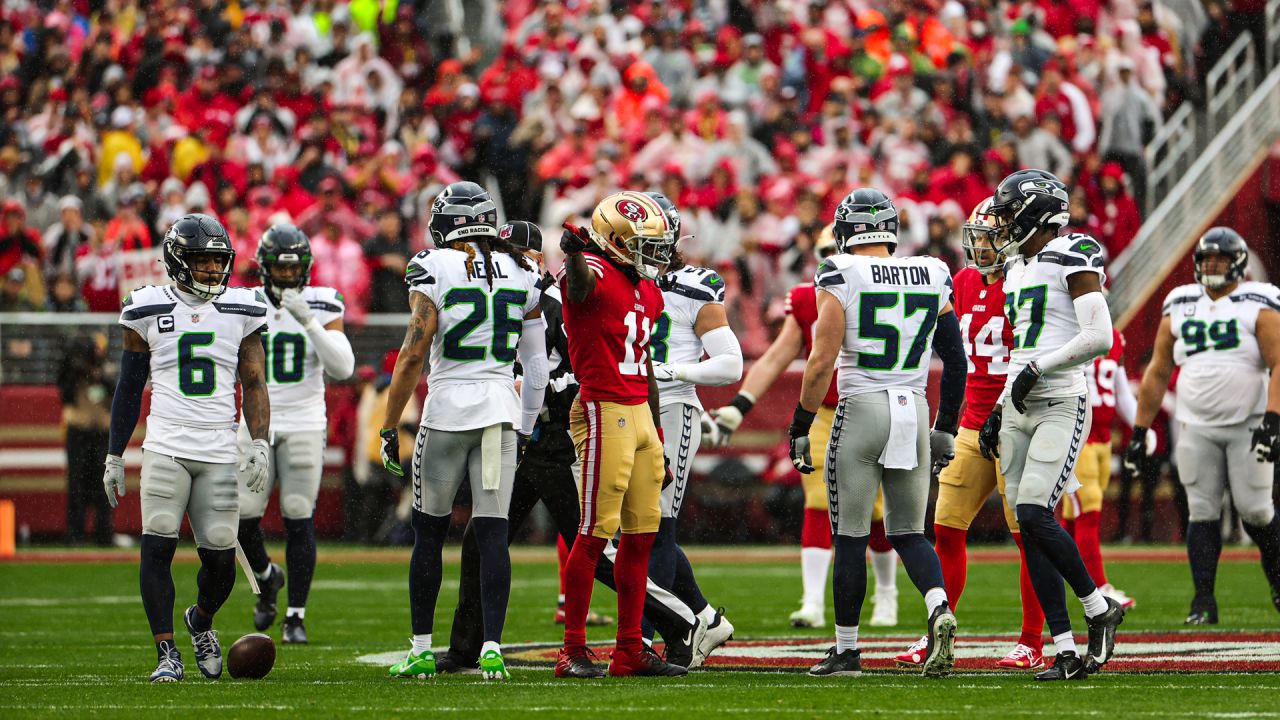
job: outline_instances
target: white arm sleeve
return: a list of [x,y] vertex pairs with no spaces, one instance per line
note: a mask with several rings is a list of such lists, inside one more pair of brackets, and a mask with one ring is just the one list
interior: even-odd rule
[[1113,341],[1112,323],[1106,300],[1101,292],[1091,292],[1074,299],[1074,305],[1080,332],[1061,347],[1038,360],[1037,364],[1043,373],[1047,373],[1081,364],[1109,351]]
[[326,374],[336,379],[341,380],[348,378],[354,373],[355,359],[349,340],[341,330],[326,330],[313,316],[304,329],[314,345],[321,364]]
[[527,435],[532,432],[542,407],[549,376],[544,325],[542,317],[524,321],[517,352],[523,371],[523,378],[520,391],[522,411],[520,433]]
[[674,368],[678,378],[698,385],[721,386],[734,383],[741,379],[743,368],[743,360],[741,348],[737,337],[728,326],[722,326],[708,331],[700,338],[708,355],[707,359],[698,363],[677,365]]
[[1120,366],[1117,370],[1114,382],[1114,391],[1116,406],[1116,410],[1122,421],[1131,427],[1136,423],[1137,399],[1130,387],[1127,373],[1124,367]]

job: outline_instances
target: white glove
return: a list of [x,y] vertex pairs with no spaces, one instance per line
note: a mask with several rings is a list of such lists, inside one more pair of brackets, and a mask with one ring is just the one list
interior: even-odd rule
[[710,447],[720,447],[720,433],[719,428],[716,422],[705,410],[700,416],[701,434],[701,444]]
[[305,327],[312,320],[314,316],[307,301],[297,289],[290,288],[283,291],[281,298],[281,304],[294,318],[299,324]]
[[114,508],[118,506],[119,498],[123,498],[126,494],[125,475],[125,467],[122,457],[108,454],[105,459],[105,469],[103,479],[104,489],[111,507]]
[[659,381],[676,381],[684,379],[681,374],[677,365],[655,362],[652,364],[655,379]]
[[743,421],[743,416],[740,410],[732,405],[726,405],[715,410],[711,414],[718,428],[716,447],[723,447],[727,446],[733,434]]
[[243,457],[239,466],[239,473],[240,479],[251,492],[262,492],[266,487],[268,477],[269,443],[264,439],[256,439],[252,442],[247,454]]

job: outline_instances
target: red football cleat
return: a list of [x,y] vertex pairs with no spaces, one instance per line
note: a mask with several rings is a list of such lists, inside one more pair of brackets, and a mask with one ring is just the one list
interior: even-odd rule
[[591,660],[596,657],[589,648],[583,646],[561,648],[559,653],[554,673],[555,677],[560,678],[591,679],[605,677],[605,671],[594,665]]
[[646,648],[638,653],[617,650],[613,652],[608,671],[610,677],[642,676],[672,677],[687,675],[688,671],[685,667],[667,662],[661,658],[650,648]]
[[1002,659],[998,661],[997,666],[1004,669],[1021,670],[1037,670],[1045,667],[1042,651],[1023,644],[1019,643]]
[[913,644],[904,652],[895,657],[896,664],[900,667],[909,668],[917,668],[923,665],[927,653],[928,643],[928,637],[924,636]]

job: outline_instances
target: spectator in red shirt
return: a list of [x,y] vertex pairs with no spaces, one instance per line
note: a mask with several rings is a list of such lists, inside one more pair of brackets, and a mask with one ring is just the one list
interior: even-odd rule
[[1076,125],[1074,119],[1074,105],[1062,88],[1063,79],[1060,64],[1052,60],[1045,64],[1041,77],[1041,82],[1036,90],[1035,113],[1037,120],[1041,120],[1050,113],[1057,116],[1061,126],[1060,133],[1063,143],[1071,147],[1076,133]]
[[1120,163],[1108,162],[1103,165],[1100,182],[1102,201],[1098,209],[1099,221],[1099,233],[1097,237],[1106,247],[1110,258],[1117,258],[1135,237],[1141,225],[1141,219],[1136,202],[1124,184],[1124,172]]
[[231,97],[221,91],[218,80],[219,74],[216,67],[206,66],[197,71],[195,83],[192,88],[178,98],[175,109],[174,118],[175,122],[193,132],[203,128],[211,144],[224,147],[233,128],[234,118],[240,107]]
[[27,227],[25,220],[25,210],[18,200],[11,198],[0,204],[0,214],[2,221],[0,228],[0,274],[6,274],[13,268],[21,264],[32,264],[38,268],[42,255],[40,235],[33,228]]
[[348,236],[358,242],[373,235],[374,229],[372,224],[355,214],[342,196],[342,184],[336,177],[328,176],[321,181],[319,187],[319,202],[301,213],[296,219],[295,224],[306,233],[313,237],[319,234],[330,225],[336,226],[342,235]]
[[930,194],[929,199],[938,204],[949,198],[954,200],[966,211],[971,210],[991,193],[983,177],[974,166],[974,159],[971,150],[964,146],[957,146],[950,151],[948,165],[933,172],[930,178]]
[[619,126],[625,128],[642,119],[644,113],[645,99],[654,98],[660,103],[664,105],[670,100],[670,94],[666,87],[662,85],[653,69],[648,63],[637,61],[628,66],[623,75],[624,87],[614,101],[613,110]]

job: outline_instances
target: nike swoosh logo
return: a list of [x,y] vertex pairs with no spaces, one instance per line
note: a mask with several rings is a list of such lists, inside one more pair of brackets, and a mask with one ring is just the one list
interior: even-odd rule
[[1051,401],[1047,403],[1049,407],[1053,407],[1062,404],[1063,401]]
[[693,629],[690,629],[687,634],[683,641],[684,645],[689,645],[692,643],[693,635]]

